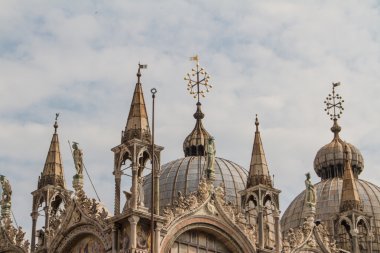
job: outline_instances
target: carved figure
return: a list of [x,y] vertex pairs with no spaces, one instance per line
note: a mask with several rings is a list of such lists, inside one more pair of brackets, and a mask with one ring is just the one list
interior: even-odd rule
[[123,211],[125,211],[130,208],[131,204],[132,194],[131,192],[123,191],[123,194],[124,192],[126,198],[126,202],[124,206]]
[[223,199],[224,199],[225,195],[224,187],[225,188],[223,181],[215,190],[215,194],[218,198]]
[[137,246],[142,249],[145,249],[149,247],[148,236],[144,229],[140,226],[138,226],[137,229]]
[[307,173],[306,176],[305,184],[306,188],[305,201],[306,205],[310,207],[314,207],[316,204],[316,191],[313,184],[312,183],[310,179],[311,178],[310,173]]
[[144,205],[144,188],[143,190],[144,177],[139,177],[138,180],[138,194],[137,199],[138,197],[137,201],[138,199],[138,205],[143,207]]
[[16,238],[16,245],[21,246],[22,241],[23,242],[25,234],[25,231],[24,233],[21,226],[19,226],[17,231]]
[[207,175],[207,179],[212,180],[216,179],[215,178],[215,171],[214,167],[215,161],[215,155],[216,153],[214,139],[215,138],[211,137],[208,140],[207,147],[206,145],[207,161],[207,167],[206,171]]
[[40,247],[44,245],[45,236],[44,227],[43,228],[37,231],[37,235],[38,241],[37,245]]
[[5,177],[6,176],[0,175],[0,181],[2,188],[1,205],[2,208],[6,206],[7,206],[10,208],[11,203],[11,199],[12,191],[11,186],[9,182]]
[[73,142],[73,146],[72,144],[73,150],[73,157],[76,170],[79,177],[83,177],[83,153],[81,149],[79,149],[78,144],[79,143]]

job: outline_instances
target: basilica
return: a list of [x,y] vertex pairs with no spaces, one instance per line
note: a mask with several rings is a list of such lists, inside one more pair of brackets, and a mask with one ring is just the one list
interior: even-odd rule
[[[357,147],[341,139],[340,135],[341,127],[338,122],[343,109],[343,100],[337,92],[339,83],[333,83],[332,92],[325,101],[326,110],[332,121],[332,140],[317,152],[314,161],[314,169],[321,182],[311,184],[311,175],[307,174],[305,180],[305,190],[296,197],[282,215],[280,210],[281,190],[274,187],[264,150],[260,124],[257,115],[253,127],[253,145],[249,168],[245,168],[229,160],[216,156],[214,139],[202,123],[204,115],[200,98],[211,88],[208,74],[199,64],[198,59],[194,56],[195,66],[185,79],[188,83],[188,90],[197,100],[194,116],[195,127],[183,140],[183,157],[168,162],[160,160],[165,148],[155,143],[154,118],[149,118],[145,104],[141,70],[146,66],[138,64],[137,79],[125,127],[120,138],[113,149],[114,204],[112,213],[100,202],[87,196],[83,188],[85,169],[82,151],[77,143],[72,143],[72,153],[76,172],[69,181],[65,180],[59,141],[59,122],[57,113],[52,130],[53,134],[45,163],[31,197],[31,215],[32,223],[31,238],[26,238],[22,227],[16,225],[12,218],[12,184],[5,174],[1,176],[1,215],[0,252],[69,253],[244,253],[264,252],[269,253],[336,253],[340,252],[367,253],[380,253],[380,187],[360,178],[360,174],[364,168],[364,159]],[[126,171],[131,175],[132,185],[130,189],[122,189],[122,176]],[[151,92],[154,100],[155,92],[153,88]]]

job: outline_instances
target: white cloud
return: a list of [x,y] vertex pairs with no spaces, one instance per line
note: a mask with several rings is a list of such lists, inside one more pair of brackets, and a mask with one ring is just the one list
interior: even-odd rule
[[[255,114],[259,113],[261,133],[271,172],[276,175],[276,186],[282,190],[282,211],[294,196],[303,189],[304,172],[311,171],[315,152],[332,138],[329,128],[331,124],[324,115],[322,102],[329,91],[331,81],[342,81],[340,90],[346,101],[346,111],[342,121],[342,136],[362,150],[366,163],[363,177],[379,185],[380,178],[377,174],[380,140],[377,136],[380,120],[375,109],[380,107],[377,97],[380,92],[380,48],[379,7],[375,1],[326,1],[242,1],[237,2],[220,1],[87,1],[54,4],[50,1],[12,1],[1,1],[0,11],[0,173],[8,176],[13,185],[15,214],[19,222],[30,231],[31,192],[35,189],[38,176],[42,169],[51,137],[54,112],[61,112],[60,126],[59,130],[67,183],[71,185],[73,170],[67,140],[77,140],[84,149],[86,163],[106,205],[112,210],[113,203],[112,154],[109,149],[120,142],[120,132],[124,127],[136,78],[136,65],[140,61],[149,65],[142,77],[146,101],[150,109],[150,88],[157,87],[157,143],[164,146],[163,163],[182,156],[182,142],[194,125],[195,101],[186,93],[183,75],[193,67],[187,58],[196,53],[200,54],[200,62],[211,74],[214,87],[203,103],[205,116],[204,124],[208,131],[216,137],[218,155],[248,167],[252,146]],[[286,178],[290,171],[294,176],[290,185]],[[87,191],[94,196],[87,181]],[[312,181],[319,180],[315,174]]]

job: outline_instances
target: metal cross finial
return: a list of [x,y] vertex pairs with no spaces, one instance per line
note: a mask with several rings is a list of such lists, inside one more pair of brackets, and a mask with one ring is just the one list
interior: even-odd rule
[[55,132],[56,133],[57,133],[58,123],[57,122],[59,115],[59,113],[56,113],[54,126]]
[[138,79],[137,83],[140,83],[140,79],[141,75],[140,69],[147,69],[147,64],[140,64],[140,61],[138,64],[138,71],[137,75]]
[[[209,91],[212,87],[213,86],[208,83],[209,82],[210,76],[203,68],[200,68],[198,55],[196,55],[190,58],[191,61],[196,61],[196,68],[193,68],[189,74],[188,72],[184,78],[184,80],[188,81],[188,85],[187,83],[188,88],[187,89],[192,96],[198,100],[198,104],[200,101],[200,96],[205,97],[205,92],[209,92]],[[194,79],[191,78],[196,78]]]
[[344,100],[342,100],[342,97],[337,93],[335,93],[335,88],[340,85],[340,82],[336,82],[338,83],[332,83],[332,94],[329,94],[324,102],[326,106],[325,110],[330,117],[330,119],[335,121],[340,118],[340,117],[342,114],[344,109],[343,106]]

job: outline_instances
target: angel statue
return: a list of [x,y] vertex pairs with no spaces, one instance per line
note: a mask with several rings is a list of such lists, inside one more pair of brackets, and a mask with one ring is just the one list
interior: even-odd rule
[[207,179],[211,180],[215,179],[215,171],[214,167],[215,161],[215,154],[216,154],[214,138],[212,137],[210,137],[206,146],[207,160],[207,167],[206,171],[207,175]]
[[307,173],[306,176],[305,184],[306,188],[305,201],[306,205],[307,205],[310,207],[314,207],[316,204],[316,191],[313,184],[312,183],[310,177],[311,179],[310,173]]
[[73,157],[76,170],[79,177],[83,177],[83,153],[81,149],[79,149],[78,144],[77,142],[73,142],[73,146],[72,144],[73,150]]

